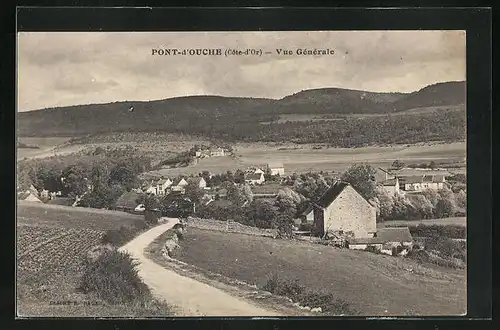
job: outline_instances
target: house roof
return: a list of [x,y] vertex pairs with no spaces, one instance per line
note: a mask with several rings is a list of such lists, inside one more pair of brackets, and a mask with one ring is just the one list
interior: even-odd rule
[[139,204],[135,201],[144,194],[142,194],[132,191],[128,192],[126,192],[121,195],[118,199],[115,204],[116,207],[130,208],[134,208]]
[[178,178],[174,180],[173,183],[174,186],[178,185],[182,180],[186,180],[183,178]]
[[341,181],[337,181],[328,189],[316,203],[319,206],[324,208],[331,204],[349,184],[349,183]]
[[217,207],[224,208],[232,206],[233,204],[232,202],[226,199],[217,199],[219,200],[215,200],[209,203],[207,206],[212,207]]
[[260,180],[262,176],[262,174],[248,174],[245,178],[245,180]]
[[377,230],[376,234],[376,238],[380,239],[386,242],[405,242],[412,241],[412,237],[410,231],[408,227],[392,227],[388,228],[381,228]]
[[400,180],[401,183],[406,184],[422,183],[423,181],[424,176],[420,175],[421,176],[411,176],[401,177]]
[[349,240],[349,244],[382,244],[390,242],[412,242],[412,237],[408,227],[392,227],[390,228],[382,228],[377,230],[375,237],[359,238],[353,238]]
[[[255,194],[277,194],[280,190],[285,188],[286,187],[282,185],[277,183],[269,183],[261,186],[257,186],[251,187],[252,193]],[[260,178],[260,175],[257,177]]]
[[42,202],[37,196],[30,191],[26,192],[24,192],[19,194],[18,197],[20,200],[36,202]]
[[198,184],[203,180],[204,180],[203,178],[198,176],[199,177],[191,177],[187,180],[188,182],[189,183]]
[[395,186],[398,179],[390,179],[388,180],[387,180],[381,183],[383,187],[384,186]]
[[305,216],[307,216],[312,210],[313,212],[313,207],[312,205],[308,205],[300,214],[300,215]]

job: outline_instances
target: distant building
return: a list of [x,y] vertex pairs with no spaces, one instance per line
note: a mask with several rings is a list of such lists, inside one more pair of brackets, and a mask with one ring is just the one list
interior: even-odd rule
[[395,227],[393,228],[382,228],[377,230],[373,237],[363,238],[354,238],[349,240],[349,249],[363,250],[370,246],[372,246],[383,253],[391,255],[396,253],[393,251],[399,246],[407,249],[411,249],[413,245],[413,239],[408,227]]
[[225,154],[225,153],[224,149],[219,147],[220,148],[212,149],[210,151],[210,155],[211,157],[224,156]]
[[245,177],[245,182],[251,185],[261,184],[265,182],[264,174],[260,173],[261,174],[247,174]]
[[169,178],[162,178],[156,181],[156,187],[157,195],[165,195],[167,190],[173,183]]
[[364,198],[347,182],[338,181],[330,187],[317,202],[313,204],[314,210],[314,226],[315,234],[322,236],[326,234],[338,236],[349,235],[357,238],[372,237],[376,231],[376,208],[373,206]]
[[182,178],[177,178],[179,179],[174,180],[172,185],[170,186],[170,190],[174,192],[177,192],[184,193],[185,189],[185,188],[188,184],[188,182],[186,179]]
[[19,193],[18,195],[18,199],[23,201],[30,202],[39,203],[43,203],[32,191],[28,190],[29,191]]
[[397,178],[393,178],[395,179],[391,179],[381,182],[379,186],[386,192],[390,195],[395,195],[399,193],[400,191],[399,179]]
[[418,176],[399,177],[400,185],[405,192],[420,192],[429,189],[438,190],[444,188],[445,178],[443,175],[422,175]]
[[116,202],[114,208],[121,211],[130,212],[135,211],[136,207],[139,205],[138,201],[142,196],[143,198],[143,194],[131,191],[130,192],[126,192],[121,195]]
[[196,176],[198,177],[192,177],[187,180],[188,184],[193,184],[199,187],[200,188],[205,189],[207,186],[207,184],[204,178],[202,177]]
[[314,209],[312,205],[310,206],[308,206],[305,210],[301,212],[300,217],[300,218],[302,221],[302,223],[310,223],[314,222]]
[[374,180],[378,183],[384,182],[388,180],[394,179],[397,177],[389,171],[379,167],[375,169],[376,171],[374,176]]
[[269,165],[268,163],[267,167],[269,170],[271,175],[273,175],[284,176],[285,174],[284,166],[282,165]]

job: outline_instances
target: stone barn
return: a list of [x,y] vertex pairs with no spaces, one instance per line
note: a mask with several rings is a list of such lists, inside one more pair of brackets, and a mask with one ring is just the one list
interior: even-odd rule
[[352,187],[349,183],[341,181],[336,181],[313,206],[314,210],[314,230],[316,235],[322,236],[326,234],[333,234],[333,236],[342,236],[346,234],[352,237],[360,238],[373,237],[377,230],[376,225],[376,208],[373,206]]

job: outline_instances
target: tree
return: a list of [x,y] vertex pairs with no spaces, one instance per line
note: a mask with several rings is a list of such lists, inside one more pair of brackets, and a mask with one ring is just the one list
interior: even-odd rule
[[390,194],[385,191],[381,189],[378,189],[377,192],[378,201],[379,217],[382,220],[386,220],[390,219],[394,205],[394,195]]
[[437,203],[435,210],[435,214],[437,218],[441,218],[450,217],[454,215],[455,213],[455,206],[453,202],[447,199],[441,198],[440,198]]
[[73,197],[77,197],[83,195],[87,191],[88,187],[88,182],[86,176],[85,170],[82,166],[78,165],[74,165],[68,167],[63,170],[62,175],[63,182],[62,183],[65,191],[69,196]]
[[406,165],[405,163],[399,160],[396,160],[392,163],[391,167],[394,169],[401,169],[405,167]]
[[411,199],[412,204],[415,208],[415,209],[418,214],[418,218],[421,219],[428,219],[432,217],[433,215],[433,211],[434,207],[431,202],[427,199],[425,195],[418,194],[413,196],[412,197],[412,201]]
[[136,184],[137,178],[136,173],[132,165],[124,162],[118,164],[111,170],[109,180],[110,184],[115,183],[122,184],[128,191]]
[[465,190],[460,190],[459,192],[455,194],[455,200],[458,207],[462,208],[466,208],[467,200],[467,196]]
[[197,185],[196,183],[192,182],[190,182],[185,188],[185,197],[189,198],[191,201],[197,205],[200,204],[201,201],[205,194],[204,190]]
[[234,182],[240,184],[244,183],[245,181],[245,174],[241,169],[237,169],[234,175]]
[[367,164],[356,164],[351,166],[342,174],[341,179],[351,184],[353,188],[365,198],[368,200],[376,196],[376,183],[374,178],[376,171],[374,168]]

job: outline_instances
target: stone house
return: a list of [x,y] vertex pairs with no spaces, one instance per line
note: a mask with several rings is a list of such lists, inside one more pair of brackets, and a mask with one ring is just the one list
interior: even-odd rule
[[314,231],[316,235],[322,236],[326,234],[337,236],[350,235],[359,238],[373,237],[376,231],[376,208],[373,206],[352,187],[348,182],[338,181],[327,190],[317,202],[313,204],[314,212]]

